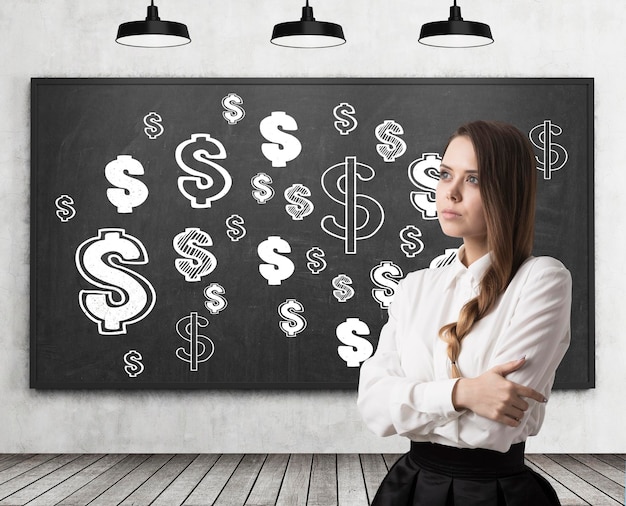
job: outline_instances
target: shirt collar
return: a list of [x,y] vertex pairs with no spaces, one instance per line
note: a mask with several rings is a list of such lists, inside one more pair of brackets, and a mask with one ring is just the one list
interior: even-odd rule
[[490,252],[475,261],[467,268],[461,261],[465,254],[465,248],[463,244],[458,250],[455,261],[450,266],[450,275],[449,275],[446,288],[448,289],[452,287],[460,277],[469,275],[469,277],[472,281],[472,288],[477,289],[483,276],[492,263],[492,257]]

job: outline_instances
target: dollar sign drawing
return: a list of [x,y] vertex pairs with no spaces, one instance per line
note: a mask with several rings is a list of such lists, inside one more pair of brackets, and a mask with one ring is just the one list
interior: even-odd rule
[[321,228],[330,235],[344,241],[346,254],[356,254],[357,241],[370,238],[382,227],[384,220],[384,211],[381,205],[374,199],[366,195],[358,194],[357,181],[370,181],[375,175],[374,169],[357,161],[355,156],[347,156],[344,162],[335,165],[326,170],[322,175],[321,182],[323,190],[330,198],[344,207],[343,223],[339,222],[333,215],[327,215],[321,221]]
[[117,213],[124,214],[132,213],[134,208],[144,203],[149,195],[149,191],[145,184],[132,176],[144,175],[144,167],[140,162],[129,155],[118,155],[116,159],[108,163],[105,167],[105,175],[107,180],[116,187],[107,189],[106,194],[111,204],[117,208]]
[[145,134],[151,139],[153,140],[157,138],[164,133],[164,129],[161,123],[162,122],[162,118],[157,112],[151,112],[143,118],[143,121],[146,126],[144,129]]
[[399,124],[392,120],[384,120],[384,122],[377,126],[375,130],[376,138],[383,144],[377,144],[376,149],[385,162],[393,162],[405,153],[407,147],[405,142],[398,136],[404,134],[404,130]]
[[423,242],[418,238],[422,236],[421,230],[413,225],[408,225],[400,231],[399,236],[402,242],[401,249],[407,258],[413,258],[423,251],[424,247]]
[[313,247],[307,251],[306,255],[308,260],[307,267],[311,272],[312,274],[316,275],[326,269],[327,263],[324,258],[325,254],[323,250],[318,247]]
[[339,131],[340,135],[347,135],[357,128],[358,122],[356,118],[354,117],[355,111],[354,107],[348,103],[341,103],[334,108],[333,113],[334,117],[338,120],[334,122],[335,128]]
[[347,318],[345,322],[341,323],[336,329],[336,336],[344,345],[337,348],[338,353],[342,360],[346,361],[347,367],[357,367],[373,354],[373,346],[368,340],[362,337],[370,334],[370,330],[366,323],[362,322],[359,318]]
[[263,119],[260,123],[260,133],[271,143],[263,143],[261,147],[262,152],[265,157],[272,162],[272,167],[286,167],[286,163],[293,160],[300,154],[302,147],[300,141],[295,137],[284,131],[296,131],[298,128],[295,119],[284,112],[278,111]]
[[[212,160],[226,159],[227,155],[223,144],[208,134],[197,133],[192,134],[191,138],[179,144],[175,152],[176,161],[180,168],[186,172],[189,176],[179,176],[178,181],[179,191],[189,200],[192,208],[211,208],[211,202],[221,199],[228,193],[232,185],[232,178],[228,171]],[[209,173],[203,172],[208,169]]]
[[252,191],[252,195],[255,200],[260,204],[264,204],[268,201],[272,199],[275,193],[272,187],[269,185],[273,183],[272,177],[267,174],[262,172],[257,174],[251,178],[251,186],[256,189]]
[[284,192],[284,197],[289,204],[285,206],[286,212],[291,216],[293,220],[301,220],[313,212],[314,206],[312,202],[304,197],[310,197],[311,195],[309,188],[299,183],[289,186]]
[[86,240],[78,246],[75,255],[76,267],[83,278],[100,289],[98,290],[81,290],[79,294],[79,305],[86,316],[98,325],[98,332],[102,335],[118,335],[127,333],[127,326],[143,319],[152,311],[156,301],[156,292],[148,280],[124,265],[143,265],[149,263],[146,249],[138,239],[126,233],[124,229],[100,229],[97,236]]
[[64,223],[68,221],[73,218],[76,214],[75,208],[73,206],[75,203],[72,197],[68,195],[64,194],[55,199],[55,204],[57,209],[56,214],[59,219]]
[[565,148],[560,144],[553,142],[553,136],[560,136],[562,133],[562,128],[546,119],[543,123],[536,126],[530,131],[529,137],[534,146],[542,151],[542,158],[535,156],[538,163],[537,170],[543,171],[544,180],[550,180],[553,172],[560,170],[566,163],[568,159],[568,154]]
[[144,366],[142,362],[143,358],[140,352],[135,350],[131,350],[124,355],[124,361],[126,365],[124,368],[129,377],[135,378],[144,371]]
[[380,288],[372,289],[372,296],[379,304],[382,309],[388,309],[393,299],[399,281],[403,276],[403,272],[401,268],[391,261],[384,261],[370,270],[370,278],[375,285]]
[[259,257],[263,260],[269,263],[259,264],[259,273],[268,281],[268,285],[279,285],[285,280],[291,276],[295,270],[295,266],[291,260],[282,254],[291,252],[291,247],[287,241],[278,236],[270,236],[259,244],[257,249]]
[[226,220],[227,232],[228,237],[234,242],[238,241],[246,235],[246,230],[244,226],[244,219],[240,216],[236,214],[233,214]]
[[216,283],[212,283],[204,289],[204,295],[207,300],[203,303],[208,311],[213,314],[218,314],[226,308],[228,304],[227,300],[223,296],[225,293],[225,291],[221,284]]
[[173,240],[173,247],[176,252],[186,258],[177,258],[175,261],[175,267],[184,277],[186,282],[198,282],[205,276],[211,273],[217,265],[217,260],[213,254],[203,248],[214,244],[209,234],[196,227],[190,227],[175,236]]
[[411,163],[408,168],[408,174],[410,181],[420,190],[411,192],[410,198],[412,205],[421,213],[423,220],[432,220],[437,219],[436,198],[436,190],[439,179],[439,173],[442,158],[436,153],[424,153],[421,157]]
[[294,337],[305,329],[307,325],[307,321],[303,316],[298,313],[304,313],[304,307],[300,302],[294,299],[288,299],[279,305],[278,310],[279,315],[284,319],[279,322],[279,328],[285,333],[286,337]]
[[222,99],[222,105],[225,110],[222,114],[224,118],[228,123],[232,125],[237,123],[242,120],[245,116],[245,110],[240,106],[243,104],[243,100],[240,96],[235,93],[230,93]]
[[199,333],[200,327],[204,328],[209,325],[209,321],[205,318],[192,311],[189,315],[182,318],[176,323],[176,328],[178,335],[189,343],[187,348],[181,347],[176,350],[176,356],[181,360],[190,364],[190,371],[197,371],[199,363],[205,362],[211,358],[215,349],[213,341],[209,338]]
[[429,268],[437,268],[446,266],[452,264],[457,257],[458,248],[452,248],[450,249],[445,249],[445,253],[434,258],[429,265]]
[[351,278],[345,274],[341,274],[332,279],[332,284],[335,290],[333,290],[333,294],[338,301],[338,302],[342,303],[353,297],[355,293],[354,289],[350,286],[353,282]]

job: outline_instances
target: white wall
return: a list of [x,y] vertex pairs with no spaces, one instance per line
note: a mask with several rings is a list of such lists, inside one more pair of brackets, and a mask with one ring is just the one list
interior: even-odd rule
[[161,18],[188,23],[193,42],[186,47],[156,50],[127,48],[113,42],[118,23],[144,17],[148,0],[2,0],[0,7],[0,151],[0,322],[0,452],[341,452],[404,451],[407,445],[401,438],[380,439],[365,431],[355,407],[354,392],[69,392],[33,391],[28,388],[29,350],[29,77],[458,77],[595,77],[595,194],[597,389],[555,393],[550,401],[546,423],[540,435],[528,444],[532,452],[626,452],[625,403],[626,312],[622,308],[626,275],[621,256],[626,247],[624,217],[626,106],[624,95],[626,52],[626,3],[606,0],[570,0],[566,2],[523,0],[512,2],[477,0],[460,2],[465,19],[489,22],[497,42],[485,48],[466,50],[434,49],[416,43],[421,23],[446,18],[451,1],[412,1],[313,0],[316,18],[342,23],[349,43],[337,48],[316,51],[279,48],[268,43],[273,24],[298,18],[302,2],[283,0],[158,0]]

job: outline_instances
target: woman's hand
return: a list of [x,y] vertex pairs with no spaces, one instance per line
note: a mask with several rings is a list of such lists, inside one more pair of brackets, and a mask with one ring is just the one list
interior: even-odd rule
[[468,409],[479,415],[512,427],[517,427],[529,405],[523,398],[533,399],[539,402],[546,402],[545,397],[531,388],[518,384],[506,379],[507,375],[523,366],[525,362],[525,357],[521,359],[496,366],[475,378],[462,378],[457,381],[452,393],[452,402],[456,410]]

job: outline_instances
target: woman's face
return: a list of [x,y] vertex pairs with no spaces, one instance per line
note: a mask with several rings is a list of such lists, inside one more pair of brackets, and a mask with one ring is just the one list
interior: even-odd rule
[[488,252],[487,239],[487,228],[479,186],[480,180],[476,155],[472,144],[467,136],[457,136],[450,143],[444,154],[441,165],[439,181],[436,192],[436,203],[439,222],[443,232],[448,236],[463,238],[468,253],[477,258]]

